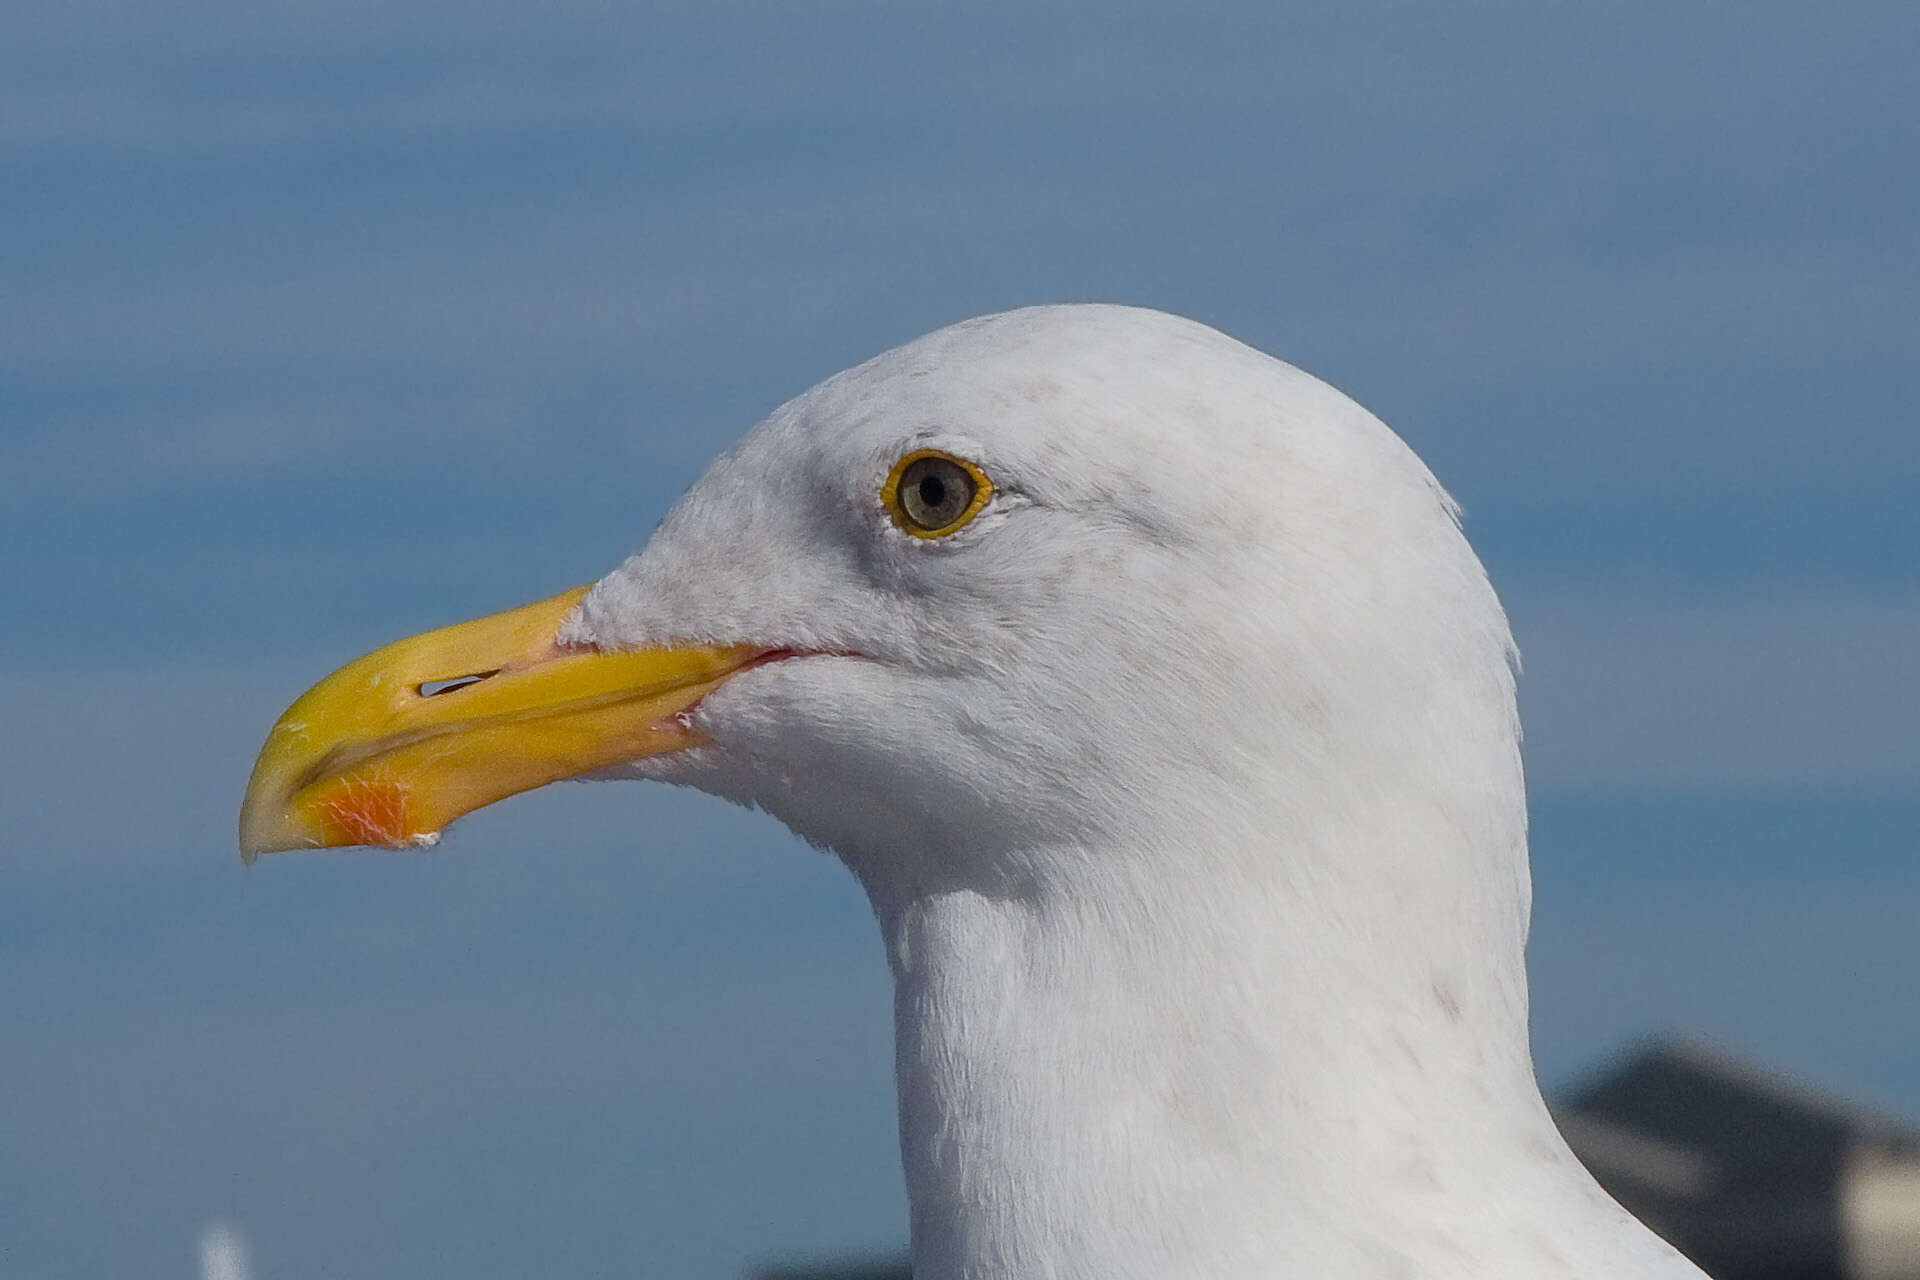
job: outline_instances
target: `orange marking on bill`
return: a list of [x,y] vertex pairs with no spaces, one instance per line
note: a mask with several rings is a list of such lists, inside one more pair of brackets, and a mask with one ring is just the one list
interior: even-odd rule
[[329,838],[352,844],[374,846],[395,846],[411,843],[415,834],[409,828],[410,797],[403,785],[384,779],[347,778],[317,803]]

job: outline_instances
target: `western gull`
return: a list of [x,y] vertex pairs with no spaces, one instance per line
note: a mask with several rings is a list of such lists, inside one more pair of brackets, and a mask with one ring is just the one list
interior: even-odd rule
[[777,410],[714,463],[635,556],[589,588],[387,646],[329,676],[290,707],[263,746],[239,819],[242,851],[430,843],[452,818],[517,791],[580,775],[665,779],[764,809],[847,864],[869,897],[892,968],[900,1135],[918,1280],[1169,1280],[1176,1277],[1675,1278],[1701,1274],[1609,1199],[1570,1153],[1543,1104],[1530,1059],[1523,952],[1531,903],[1512,641],[1502,609],[1439,483],[1387,426],[1329,385],[1196,322],[1123,306],[1051,306],[984,317],[943,329],[830,378]]

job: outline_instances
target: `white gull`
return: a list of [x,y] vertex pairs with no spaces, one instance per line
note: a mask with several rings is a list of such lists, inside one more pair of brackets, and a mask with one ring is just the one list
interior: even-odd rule
[[869,894],[894,975],[900,1129],[917,1280],[1245,1277],[1675,1280],[1700,1274],[1605,1196],[1568,1150],[1543,1104],[1530,1061],[1523,954],[1529,910],[1525,806],[1509,627],[1447,496],[1413,453],[1380,421],[1328,385],[1199,324],[1130,307],[1070,306],[1022,310],[954,325],[837,375],[779,409],[714,464],[635,557],[586,591],[392,646],[328,679],[290,710],[263,753],[241,822],[245,849],[428,841],[449,818],[512,791],[587,772],[667,779],[765,809],[844,860]]

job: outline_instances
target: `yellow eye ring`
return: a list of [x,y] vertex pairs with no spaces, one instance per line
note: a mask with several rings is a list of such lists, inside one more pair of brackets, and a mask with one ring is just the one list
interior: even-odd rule
[[978,465],[939,450],[925,449],[909,452],[896,462],[882,488],[882,502],[897,528],[915,537],[930,540],[948,536],[969,523],[986,505],[995,491],[991,480]]

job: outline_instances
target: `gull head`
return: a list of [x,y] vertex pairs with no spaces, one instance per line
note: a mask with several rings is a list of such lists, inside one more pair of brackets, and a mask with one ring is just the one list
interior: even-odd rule
[[1525,1025],[1526,827],[1510,631],[1451,502],[1413,452],[1371,414],[1326,384],[1201,325],[1137,308],[1063,305],[993,315],[936,332],[834,377],[779,408],[710,466],[634,556],[599,581],[517,609],[395,642],[327,676],[284,713],[261,752],[240,817],[242,851],[431,843],[449,821],[494,800],[560,779],[637,777],[684,784],[765,809],[851,866],[875,907],[895,980],[896,1079],[916,1274],[934,1277],[1252,1275],[1696,1275],[1606,1198],[1565,1148],[1534,1083]]
[[1402,808],[1419,820],[1494,825],[1519,799],[1507,624],[1445,494],[1413,453],[1373,416],[1329,385],[1204,326],[1147,309],[1055,305],[984,317],[936,332],[831,378],[778,409],[711,465],[637,554],[596,583],[533,606],[390,645],[331,676],[287,712],[262,754],[242,819],[243,849],[430,842],[450,818],[506,794],[563,778],[637,776],[686,784],[768,810],[809,840],[839,852],[879,899],[956,886],[1008,893],[1086,871],[1085,850],[1241,845],[1219,833],[1306,824],[1314,814]]

